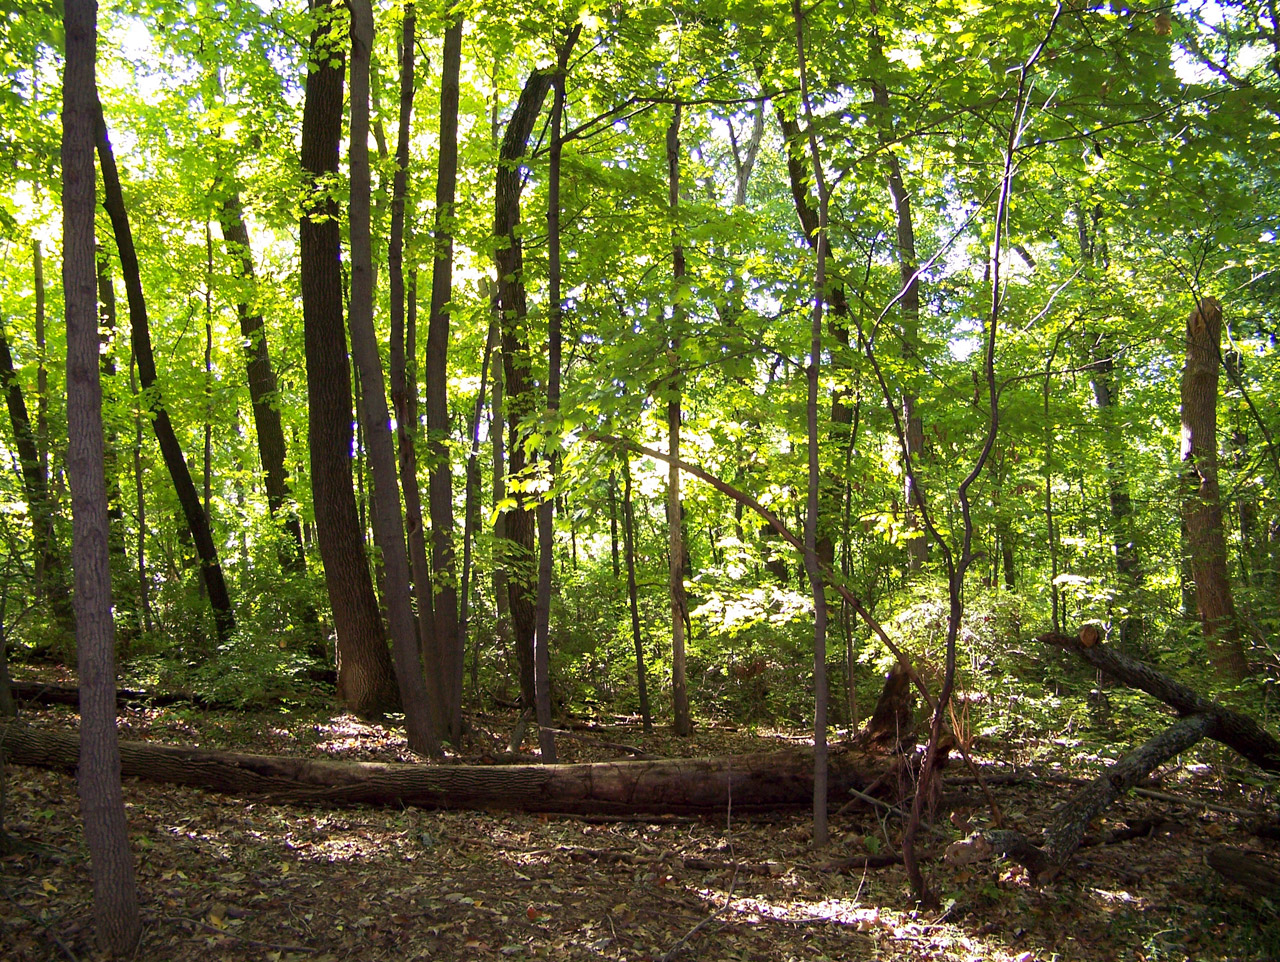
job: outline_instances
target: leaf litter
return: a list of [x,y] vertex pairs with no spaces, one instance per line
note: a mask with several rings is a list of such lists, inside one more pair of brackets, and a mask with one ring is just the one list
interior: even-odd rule
[[[897,817],[856,802],[832,820],[833,845],[820,853],[811,847],[808,814],[792,811],[715,820],[679,817],[620,819],[495,812],[284,806],[176,786],[125,780],[125,799],[146,927],[137,957],[158,960],[596,960],[647,962],[669,959],[781,962],[830,959],[939,960],[962,962],[1222,960],[1280,958],[1280,928],[1275,907],[1220,880],[1203,861],[1209,846],[1224,841],[1267,854],[1278,843],[1252,837],[1238,816],[1136,795],[1121,801],[1092,832],[1100,840],[1138,825],[1123,841],[1087,847],[1054,883],[1038,888],[1010,861],[951,866],[938,859],[947,839],[931,837],[926,870],[943,907],[923,910],[912,902],[901,865],[863,869],[867,857],[897,853],[903,827]],[[14,961],[94,958],[89,870],[72,777],[9,765],[5,828],[25,845],[0,859],[0,958]],[[387,761],[412,759],[398,730],[318,711],[227,713],[171,709],[129,710],[121,719],[122,737],[263,752]],[[627,743],[652,755],[714,755],[774,750],[803,740],[799,732],[703,727],[689,740],[621,722],[559,741],[563,762],[618,758],[604,743]],[[1001,761],[1022,750],[1000,745],[980,759],[1007,824],[1035,834],[1070,789]],[[1271,789],[1226,781],[1214,765],[1198,765],[1165,791],[1252,808],[1271,799]],[[936,825],[951,840],[990,819],[981,787],[959,776],[946,785]],[[35,725],[73,727],[74,712],[55,709],[27,713]],[[512,728],[515,717],[483,718],[477,730]],[[1072,775],[1093,774],[1068,763]]]

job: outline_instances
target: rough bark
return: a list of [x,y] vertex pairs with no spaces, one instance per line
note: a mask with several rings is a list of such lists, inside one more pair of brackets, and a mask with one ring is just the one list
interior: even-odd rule
[[351,242],[351,282],[349,320],[352,350],[361,386],[361,409],[372,476],[373,522],[386,584],[385,600],[396,674],[410,748],[422,754],[438,754],[440,747],[433,706],[424,680],[414,614],[395,453],[381,359],[373,321],[375,282],[371,227],[371,181],[368,145],[369,125],[369,60],[374,38],[373,10],[369,0],[351,0],[350,181],[349,227]]
[[[150,781],[191,786],[283,803],[390,805],[456,809],[495,809],[624,815],[646,813],[723,814],[730,800],[735,813],[802,807],[812,800],[812,754],[804,751],[697,759],[632,760],[589,764],[477,766],[347,762],[221,752],[137,742],[121,742],[123,774]],[[0,735],[10,763],[72,772],[79,758],[75,734],[40,729],[13,722],[0,725]],[[843,802],[850,788],[865,789],[899,764],[895,757],[850,752],[832,757],[831,798]]]
[[300,226],[301,283],[308,390],[310,467],[317,536],[337,639],[338,699],[359,715],[375,716],[398,706],[398,693],[370,572],[353,489],[352,458],[352,399],[343,308],[341,238],[338,206],[330,191],[337,174],[343,100],[343,51],[328,20],[323,17],[311,38],[311,56],[303,108],[301,164],[309,185]]
[[1183,474],[1185,491],[1182,515],[1186,525],[1191,566],[1196,589],[1196,604],[1205,641],[1216,670],[1224,679],[1241,680],[1248,675],[1248,665],[1229,580],[1218,479],[1217,448],[1217,394],[1223,308],[1215,298],[1204,298],[1188,318],[1186,329],[1187,356],[1181,384]]
[[277,395],[278,384],[269,353],[264,318],[254,304],[257,279],[241,199],[237,191],[232,191],[221,204],[220,226],[229,255],[238,260],[243,292],[237,299],[237,308],[257,443],[269,511],[278,524],[282,522],[291,542],[290,549],[281,551],[281,564],[287,571],[305,571],[305,557],[300,520],[295,512],[289,509],[290,487],[285,465],[286,447]]
[[672,643],[672,691],[674,732],[680,736],[689,736],[692,730],[686,675],[685,632],[688,615],[684,584],[684,559],[683,518],[678,461],[680,456],[681,396],[683,387],[679,357],[685,319],[682,285],[687,270],[679,226],[681,105],[677,103],[666,133],[666,155],[668,171],[668,207],[672,225],[671,247],[673,292],[669,349],[673,369],[667,387],[667,411],[668,449],[672,459],[668,466],[667,513],[669,535],[668,566]]
[[431,521],[432,582],[434,621],[442,681],[443,708],[451,736],[456,740],[462,735],[463,638],[461,634],[454,537],[453,483],[449,436],[447,367],[454,250],[454,211],[458,166],[458,122],[463,21],[460,14],[454,14],[443,39],[438,159],[435,204],[434,256],[430,315],[426,349],[426,407],[430,455],[429,498]]
[[[507,476],[515,479],[523,474],[527,465],[519,423],[535,410],[526,323],[527,294],[523,276],[523,249],[520,231],[521,158],[552,82],[552,72],[534,71],[527,79],[502,139],[495,185],[495,260],[502,339],[504,407],[503,418],[509,433]],[[506,575],[509,612],[519,667],[522,702],[528,708],[535,704],[533,652],[536,618],[536,578],[534,512],[522,501],[504,512],[502,537],[506,542],[502,562]]]
[[1085,646],[1079,638],[1057,633],[1039,635],[1037,641],[1063,648],[1076,654],[1091,665],[1125,684],[1143,691],[1173,707],[1181,715],[1204,714],[1215,721],[1207,736],[1228,746],[1254,764],[1268,771],[1280,773],[1280,742],[1253,719],[1200,695],[1187,686],[1108,645]]
[[74,594],[78,662],[81,680],[82,726],[79,740],[69,738],[77,754],[79,795],[86,839],[90,852],[96,937],[100,948],[110,954],[127,955],[136,945],[141,932],[134,868],[122,795],[116,726],[114,626],[112,620],[107,504],[104,464],[94,238],[95,179],[93,165],[95,121],[101,126],[96,90],[96,3],[91,0],[67,0],[65,5],[66,59],[64,82],[62,161],[63,237],[63,281],[67,344],[68,471],[72,494]]

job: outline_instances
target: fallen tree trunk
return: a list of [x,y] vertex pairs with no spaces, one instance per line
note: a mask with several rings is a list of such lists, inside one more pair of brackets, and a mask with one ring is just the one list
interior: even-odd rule
[[[283,803],[399,805],[456,809],[506,809],[584,814],[722,814],[731,805],[734,812],[765,811],[809,805],[812,800],[812,752],[800,751],[703,759],[673,759],[556,765],[469,766],[331,761],[213,751],[121,741],[122,775],[159,782],[184,785]],[[78,740],[75,732],[42,730],[14,722],[0,725],[0,742],[9,763],[74,772],[78,761]],[[831,754],[830,798],[842,802],[852,789],[863,790],[878,781],[897,784],[883,775],[899,761],[893,757],[851,751]]]
[[1025,866],[1042,881],[1052,880],[1079,847],[1089,823],[1116,800],[1171,757],[1189,748],[1202,739],[1214,723],[1208,715],[1194,715],[1178,721],[1117,761],[1078,792],[1061,810],[1053,826],[1045,831],[1043,848],[1019,832],[1011,830],[980,831],[948,847],[947,860],[959,864],[1004,854]]
[[1253,719],[1202,696],[1187,686],[1139,661],[1104,645],[1086,646],[1079,638],[1052,632],[1038,636],[1038,641],[1060,647],[1076,654],[1093,666],[1125,684],[1143,691],[1173,707],[1181,716],[1206,715],[1214,722],[1205,735],[1224,744],[1264,770],[1280,773],[1280,742]]

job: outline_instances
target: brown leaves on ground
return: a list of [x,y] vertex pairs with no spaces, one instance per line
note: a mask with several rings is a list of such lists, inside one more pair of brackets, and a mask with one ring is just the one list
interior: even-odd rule
[[[912,907],[901,867],[861,868],[897,853],[902,831],[895,817],[854,805],[833,821],[834,847],[815,853],[803,812],[723,821],[660,817],[635,821],[444,811],[301,808],[129,780],[125,792],[147,928],[137,957],[152,960],[375,960],[451,959],[659,960],[714,912],[679,952],[678,958],[713,960],[927,959],[1001,962],[1043,960],[1245,959],[1274,957],[1280,943],[1273,907],[1241,898],[1203,862],[1210,845],[1228,840],[1262,852],[1278,844],[1249,837],[1238,818],[1142,798],[1125,799],[1095,833],[1100,844],[1083,850],[1059,881],[1035,888],[1020,868],[1007,862],[927,866],[945,908],[925,913]],[[93,957],[89,879],[73,780],[53,773],[10,767],[5,827],[28,845],[0,859],[0,957],[15,961]],[[299,713],[216,714],[170,709],[129,713],[121,723],[127,737],[265,752],[389,760],[410,758],[400,733],[346,717]],[[616,758],[602,743],[627,743],[655,755],[759,752],[800,740],[799,734],[704,728],[688,741],[622,724],[577,729],[580,738],[558,740],[563,761]],[[1034,833],[1051,819],[1051,809],[1071,788],[1044,780],[997,780],[991,787],[1009,823]],[[962,833],[955,825],[986,824],[985,796],[968,779],[947,786],[934,856]],[[479,721],[475,755],[488,754],[515,718],[491,717]],[[1217,798],[1223,786],[1206,770],[1172,791]],[[27,716],[39,725],[73,725],[75,714],[55,710]],[[1152,833],[1134,838],[1113,831],[1143,820]]]

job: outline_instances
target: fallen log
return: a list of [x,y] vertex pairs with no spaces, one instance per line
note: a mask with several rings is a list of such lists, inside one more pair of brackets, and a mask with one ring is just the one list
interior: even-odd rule
[[1207,855],[1207,863],[1228,882],[1241,887],[1252,896],[1266,898],[1275,901],[1280,898],[1280,867],[1273,862],[1263,860],[1255,855],[1221,846],[1215,846]]
[[1000,855],[1009,857],[1023,865],[1042,881],[1052,880],[1079,847],[1090,822],[1116,800],[1171,757],[1189,748],[1204,737],[1214,722],[1208,715],[1194,715],[1178,721],[1117,761],[1082,789],[1063,807],[1053,825],[1045,831],[1043,845],[1039,845],[1019,832],[1011,830],[979,831],[949,847],[946,854],[949,862],[961,864]]
[[[611,761],[591,764],[486,766],[334,761],[235,753],[125,741],[120,743],[122,775],[286,803],[395,805],[453,809],[499,809],[621,816],[652,813],[722,815],[730,805],[735,813],[807,806],[812,802],[812,751],[799,751],[715,758]],[[74,772],[78,763],[78,738],[74,732],[46,730],[14,722],[0,725],[0,744],[10,764]],[[853,751],[833,751],[830,760],[830,799],[837,802],[878,782],[897,784],[883,775],[900,761],[893,757]]]
[[1051,632],[1038,636],[1037,640],[1073,652],[1093,666],[1125,684],[1143,691],[1173,707],[1181,716],[1204,715],[1213,720],[1206,736],[1225,744],[1263,770],[1280,773],[1280,742],[1253,719],[1199,694],[1189,687],[1137,660],[1105,645],[1087,646],[1077,637]]

